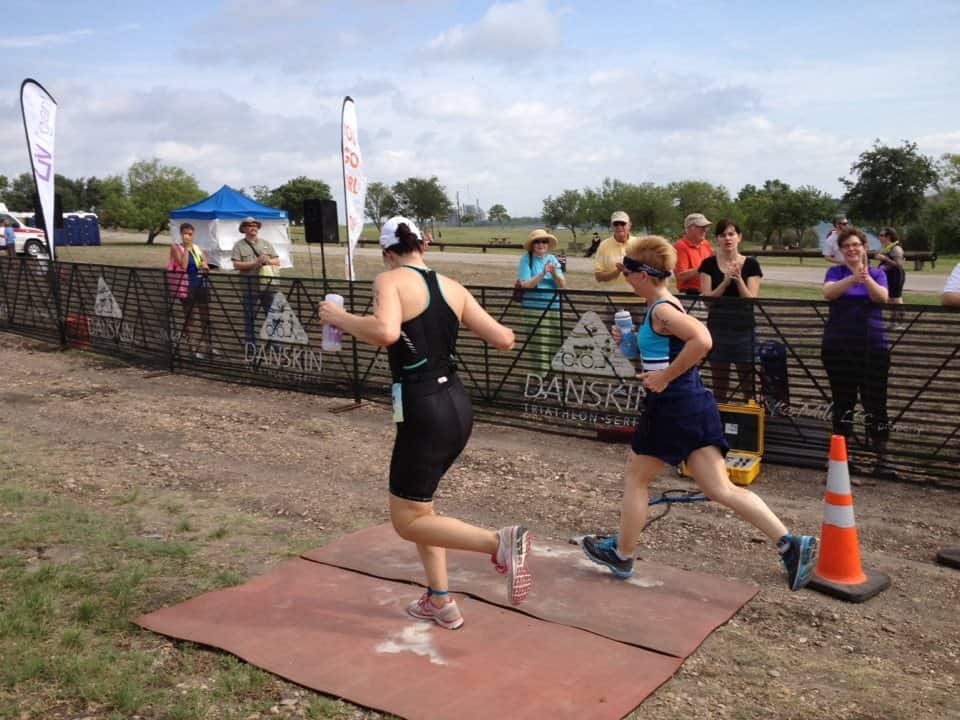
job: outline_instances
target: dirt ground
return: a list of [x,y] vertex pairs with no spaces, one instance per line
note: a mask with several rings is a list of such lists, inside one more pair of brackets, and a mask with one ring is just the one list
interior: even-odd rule
[[[353,530],[386,521],[386,475],[393,432],[387,409],[376,405],[334,414],[346,401],[281,391],[242,387],[150,371],[77,351],[61,352],[30,340],[0,333],[4,447],[14,445],[25,479],[45,491],[110,513],[109,498],[134,489],[184,505],[198,534],[233,518],[255,518],[247,527],[233,527],[230,542],[206,551],[220,555],[209,559],[248,578],[263,572],[283,556],[326,543]],[[960,494],[902,484],[877,484],[857,488],[855,506],[864,565],[891,575],[892,588],[863,605],[847,604],[810,591],[788,592],[774,551],[757,533],[713,502],[679,506],[646,531],[640,557],[757,584],[761,592],[728,623],[712,634],[671,679],[630,716],[647,720],[675,718],[960,718],[960,573],[933,564],[938,548],[960,545]],[[613,530],[617,520],[625,446],[480,425],[469,446],[443,483],[436,503],[443,512],[494,528],[509,520],[525,522],[536,538],[563,540],[577,533]],[[769,465],[753,487],[791,527],[819,534],[824,474]],[[167,588],[142,599],[144,610],[186,599],[174,578]],[[665,472],[654,490],[692,487],[685,481]],[[168,532],[159,514],[149,532]]]

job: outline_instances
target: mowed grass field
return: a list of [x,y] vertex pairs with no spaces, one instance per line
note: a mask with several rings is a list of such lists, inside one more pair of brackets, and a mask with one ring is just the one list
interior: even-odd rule
[[[450,245],[493,244],[496,238],[520,246],[533,227],[485,227],[441,227],[434,237],[448,246],[442,252],[431,252],[430,263],[440,271],[447,273],[468,284],[494,286],[513,285],[514,269],[504,257],[519,257],[519,249],[491,246],[485,253],[475,247],[451,248]],[[58,257],[64,261],[112,265],[163,268],[167,262],[170,239],[168,235],[159,236],[153,245],[147,245],[145,233],[106,231],[100,247],[58,247]],[[318,278],[322,275],[320,246],[305,244],[302,227],[291,227],[290,233],[294,246],[295,268],[284,270],[283,275]],[[574,238],[570,230],[557,230],[556,234],[563,250],[574,260],[568,269],[572,287],[585,290],[599,289],[592,277],[592,262],[582,260],[582,249],[568,250]],[[765,280],[760,294],[764,297],[811,300],[822,300],[820,284],[779,283]],[[360,279],[372,278],[382,267],[376,248],[368,246],[357,253],[356,268]],[[762,265],[783,268],[799,268],[826,267],[817,259],[763,258]],[[928,264],[919,272],[908,266],[908,273],[944,277],[960,258],[952,255],[939,257],[935,269]],[[327,272],[331,276],[342,277],[344,247],[340,245],[325,248]],[[939,293],[907,291],[903,294],[907,304],[935,305],[940,303]],[[375,226],[366,225],[362,236],[364,240],[375,241],[378,236]],[[589,242],[592,232],[577,233],[577,241],[581,246]],[[476,263],[462,261],[461,253],[478,255]],[[753,249],[745,243],[740,250],[746,255]],[[340,227],[340,238],[346,238],[345,229]],[[457,255],[446,256],[455,250]]]

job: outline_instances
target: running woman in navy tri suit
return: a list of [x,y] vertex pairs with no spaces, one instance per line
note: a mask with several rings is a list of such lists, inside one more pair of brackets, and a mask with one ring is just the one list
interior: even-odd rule
[[429,586],[426,592],[406,609],[412,616],[433,621],[445,628],[458,629],[464,622],[455,601],[449,597],[445,548],[489,553],[497,571],[506,574],[510,603],[520,604],[530,592],[531,577],[525,561],[530,549],[530,536],[523,526],[508,526],[498,531],[486,530],[434,512],[433,497],[439,482],[466,445],[472,429],[472,405],[456,371],[456,342],[460,323],[496,349],[509,350],[514,346],[514,332],[493,319],[462,285],[429,269],[423,261],[424,240],[413,222],[397,215],[383,225],[380,238],[384,262],[390,269],[378,275],[374,283],[373,316],[356,316],[329,302],[320,303],[319,318],[372,345],[387,348],[394,384],[394,419],[398,426],[390,470],[390,513],[394,528],[403,539],[416,543]]
[[728,449],[716,401],[700,380],[699,363],[712,346],[710,333],[702,323],[686,314],[678,300],[669,292],[666,282],[675,266],[676,252],[667,240],[654,235],[629,239],[620,270],[637,295],[646,299],[648,309],[638,332],[642,371],[639,375],[648,394],[632,440],[632,453],[627,463],[619,533],[611,538],[584,537],[583,550],[589,559],[610,569],[617,577],[626,578],[632,575],[636,545],[648,517],[648,487],[665,465],[673,466],[685,461],[700,489],[712,500],[726,506],[774,541],[785,565],[791,590],[798,590],[809,581],[815,564],[816,538],[792,535],[758,495],[729,481],[724,457]]

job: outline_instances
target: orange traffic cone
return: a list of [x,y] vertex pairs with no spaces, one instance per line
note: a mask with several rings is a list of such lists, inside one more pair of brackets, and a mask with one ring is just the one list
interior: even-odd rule
[[833,435],[831,441],[826,494],[818,563],[808,587],[838,598],[853,602],[863,602],[890,586],[890,578],[884,574],[862,568],[857,531],[855,524],[845,438],[839,435]]

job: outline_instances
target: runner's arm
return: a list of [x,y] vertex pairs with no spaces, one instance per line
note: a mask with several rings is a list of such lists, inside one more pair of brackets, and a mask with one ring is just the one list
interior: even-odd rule
[[512,330],[498,322],[483,309],[469,291],[462,289],[466,296],[461,321],[465,327],[492,346],[500,350],[511,350],[514,346],[515,338]]
[[375,279],[373,290],[373,315],[360,316],[348,312],[336,304],[324,301],[320,302],[318,308],[318,317],[322,322],[331,324],[367,343],[376,347],[390,346],[399,340],[402,320],[402,307],[397,286],[382,274]]

